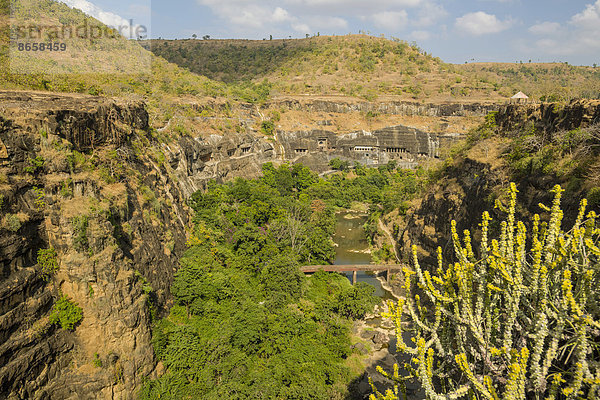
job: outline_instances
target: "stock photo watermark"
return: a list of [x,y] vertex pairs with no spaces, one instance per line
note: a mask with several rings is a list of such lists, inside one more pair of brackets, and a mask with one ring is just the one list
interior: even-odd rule
[[110,20],[111,24],[105,24],[77,10],[71,9],[65,4],[39,12],[27,12],[15,1],[11,9],[10,28],[10,71],[14,74],[90,74],[94,73],[107,74],[151,74],[151,54],[140,45],[139,41],[149,39],[149,25],[135,23],[134,18],[126,19],[110,13],[99,13],[99,16]]

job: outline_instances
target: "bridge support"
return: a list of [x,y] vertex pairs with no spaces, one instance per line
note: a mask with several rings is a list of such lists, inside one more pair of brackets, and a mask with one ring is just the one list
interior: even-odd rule
[[357,281],[357,271],[355,271],[357,270],[353,271],[353,275],[352,284],[355,285]]

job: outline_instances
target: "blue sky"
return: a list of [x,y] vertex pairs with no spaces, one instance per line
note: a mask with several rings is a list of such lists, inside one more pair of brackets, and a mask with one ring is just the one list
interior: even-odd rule
[[[518,61],[564,61],[577,65],[600,64],[600,0],[543,0],[277,0],[176,0],[147,2],[143,0],[93,0],[92,15],[100,10],[108,12],[107,21],[134,18],[134,23],[151,26],[151,37],[176,38],[188,38],[195,33],[200,37],[208,34],[213,38],[246,38],[250,39],[300,37],[306,34],[339,35],[364,31],[374,35],[394,36],[410,42],[416,41],[420,47],[447,62],[460,63],[475,61],[513,62]],[[80,8],[89,7],[88,0],[64,0],[67,4]]]

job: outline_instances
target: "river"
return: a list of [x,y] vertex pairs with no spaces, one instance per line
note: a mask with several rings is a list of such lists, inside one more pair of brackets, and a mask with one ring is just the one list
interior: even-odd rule
[[[371,338],[375,332],[383,332],[388,338],[384,346],[380,345],[373,349],[366,364],[366,373],[361,381],[354,390],[352,398],[367,398],[372,392],[367,378],[370,377],[381,392],[391,388],[389,381],[381,376],[376,370],[377,365],[388,371],[392,371],[394,362],[402,365],[410,361],[410,357],[397,352],[396,345],[397,341],[393,328],[388,324],[385,328],[381,318],[376,314],[365,319],[358,323],[360,327],[357,334],[363,338]],[[336,245],[336,252],[335,265],[358,265],[371,263],[371,256],[363,228],[363,226],[367,221],[367,215],[352,212],[344,211],[336,214],[337,222],[334,238]],[[389,291],[382,287],[381,281],[372,273],[359,271],[357,275],[357,281],[367,283],[375,287],[375,295],[383,300],[396,299]],[[408,400],[425,400],[424,392],[416,382],[407,382]],[[410,343],[411,334],[403,331],[404,342]],[[352,272],[345,274],[352,282]],[[372,342],[371,347],[376,346]],[[401,374],[405,376],[404,370]]]
[[[371,256],[368,243],[363,230],[363,226],[367,221],[367,215],[353,212],[344,211],[336,214],[337,222],[334,238],[336,245],[336,257],[334,263],[336,265],[358,265],[371,263]],[[381,283],[374,274],[369,272],[359,271],[357,274],[357,281],[367,283],[375,287],[375,295],[385,300],[394,298],[390,292],[382,288]],[[351,282],[352,280],[352,271],[345,274]]]

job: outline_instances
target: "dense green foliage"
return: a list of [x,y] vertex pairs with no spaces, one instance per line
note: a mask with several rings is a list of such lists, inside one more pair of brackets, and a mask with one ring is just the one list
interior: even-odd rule
[[429,68],[430,62],[440,62],[425,54],[418,48],[400,40],[391,40],[365,36],[345,37],[315,37],[306,39],[263,41],[237,40],[152,40],[149,47],[153,53],[199,74],[229,83],[261,79],[277,71],[302,73],[308,66],[314,70],[323,69],[323,74],[331,74],[341,69],[345,69],[355,72],[373,72],[378,64],[404,61],[416,70]]
[[345,173],[333,175],[326,180],[320,180],[308,189],[309,196],[330,201],[337,207],[348,208],[352,202],[368,203],[387,212],[391,211],[396,208],[406,208],[406,202],[414,198],[423,188],[426,177],[425,171],[420,168],[416,170],[396,170],[394,163],[376,168],[365,168],[360,166],[353,171],[353,177]]
[[551,134],[537,130],[533,127],[524,132],[508,136],[510,141],[504,157],[513,174],[515,180],[534,174],[545,174],[557,177],[561,182],[565,182],[567,191],[578,190],[584,181],[589,180],[593,184],[599,184],[597,173],[598,157],[600,153],[597,144],[600,133],[600,129],[597,125],[581,129],[576,129],[569,131],[561,131]]
[[62,329],[69,330],[74,330],[75,326],[83,319],[83,313],[81,308],[76,304],[69,300],[67,296],[63,295],[54,305],[51,311],[49,318],[49,323],[59,325]]
[[41,272],[45,279],[49,279],[58,269],[57,254],[55,248],[50,248],[46,249],[38,249],[37,261],[41,268]]
[[159,40],[151,40],[149,46],[153,53],[178,65],[183,66],[196,73],[226,82],[235,82],[254,79],[258,77],[265,76],[278,66],[284,63],[288,58],[310,53],[315,46],[308,41],[292,41],[278,40],[271,43],[246,41],[184,40]]
[[276,167],[265,163],[263,178],[256,180],[239,179],[225,184],[211,183],[205,192],[196,192],[189,201],[195,211],[193,232],[189,240],[189,249],[181,260],[172,288],[176,303],[168,317],[157,323],[153,337],[157,356],[166,363],[167,371],[164,376],[145,385],[142,398],[265,399],[332,399],[344,397],[351,375],[344,361],[350,354],[349,318],[362,318],[379,300],[373,296],[374,288],[363,283],[352,286],[344,276],[321,271],[306,279],[299,269],[299,265],[329,263],[335,254],[331,237],[334,231],[336,207],[344,206],[353,201],[380,201],[390,184],[414,173],[384,169],[370,169],[352,180],[343,174],[324,181],[302,165]]

